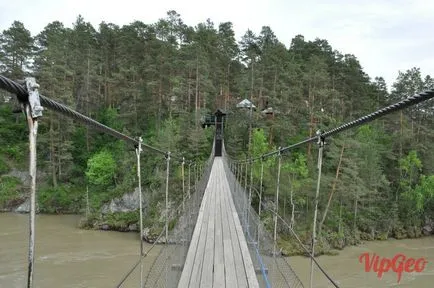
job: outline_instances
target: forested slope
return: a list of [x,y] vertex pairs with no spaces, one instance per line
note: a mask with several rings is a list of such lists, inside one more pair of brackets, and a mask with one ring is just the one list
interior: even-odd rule
[[[248,143],[249,112],[234,108],[244,98],[251,99],[258,108],[252,115],[253,134],[252,151],[254,155],[312,136],[319,129],[326,130],[434,86],[434,80],[415,67],[399,74],[389,94],[381,77],[371,78],[366,74],[355,56],[341,53],[323,39],[308,41],[301,35],[294,36],[291,43],[281,43],[267,26],[257,33],[248,30],[238,43],[231,22],[215,24],[209,20],[194,27],[186,25],[175,11],[169,11],[164,19],[148,24],[137,21],[121,27],[104,21],[96,28],[79,16],[71,29],[58,22],[49,23],[37,36],[32,36],[21,22],[16,21],[0,35],[0,73],[16,81],[30,74],[37,78],[41,93],[131,136],[142,136],[147,143],[190,158],[200,157],[204,161],[209,155],[213,130],[200,127],[200,118],[220,107],[227,110],[226,145],[229,153],[241,159],[246,156]],[[431,232],[434,218],[434,142],[433,102],[429,101],[329,139],[325,154],[319,210],[319,220],[323,237],[336,248],[365,239],[413,237],[421,235],[422,227]],[[40,172],[38,198],[40,211],[51,213],[84,213],[86,205],[85,197],[88,186],[91,211],[97,219],[98,209],[113,198],[135,189],[135,152],[120,142],[79,125],[68,118],[44,110],[38,134],[38,164]],[[14,207],[23,201],[27,186],[16,176],[27,167],[27,131],[23,115],[11,113],[18,105],[4,92],[0,92],[0,208]],[[313,143],[284,158],[280,213],[303,234],[308,235],[312,219],[316,174],[316,148]],[[163,199],[162,188],[165,162],[159,156],[146,152],[142,172],[149,203],[156,203]],[[272,160],[267,166],[264,183],[267,201],[274,201],[276,166]],[[111,215],[113,222],[135,223],[138,213],[132,212],[127,215]],[[157,205],[149,204],[149,219],[158,219]],[[175,185],[181,186],[179,168],[172,170]],[[274,116],[268,116],[260,111],[272,107]],[[174,200],[180,195],[182,189],[173,189]],[[255,167],[255,182],[259,182],[258,167]]]

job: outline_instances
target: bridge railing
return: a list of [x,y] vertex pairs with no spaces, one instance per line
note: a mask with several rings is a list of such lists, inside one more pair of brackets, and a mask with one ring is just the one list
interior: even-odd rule
[[[210,173],[214,156],[214,146],[207,161],[203,164],[191,161],[186,162],[184,158],[170,153],[144,143],[141,137],[133,138],[109,127],[62,104],[39,94],[38,85],[34,78],[26,78],[25,86],[0,75],[0,88],[16,95],[25,113],[29,128],[30,165],[29,170],[31,179],[29,224],[29,244],[27,288],[33,287],[34,269],[36,197],[37,186],[36,181],[36,158],[38,118],[42,117],[42,112],[45,107],[99,131],[124,141],[135,148],[137,161],[137,173],[139,190],[140,238],[143,238],[142,227],[142,198],[140,165],[142,148],[164,156],[166,161],[165,210],[165,225],[152,246],[145,252],[143,248],[143,240],[140,241],[140,250],[139,259],[124,276],[117,287],[121,287],[140,266],[140,287],[176,287],[188,249],[203,195]],[[171,209],[169,205],[169,198],[180,193],[172,193],[176,186],[170,184],[170,176],[175,169],[179,169],[178,165],[182,165],[182,200],[178,207]],[[144,275],[143,258],[161,243],[165,244],[159,253],[156,259]],[[185,172],[187,170],[188,183],[185,185]],[[189,188],[185,194],[185,186]]]
[[249,190],[250,183],[247,184],[248,179],[241,177],[243,173],[230,168],[235,167],[227,156],[225,149],[223,145],[224,166],[235,205],[249,249],[250,255],[256,271],[260,287],[278,287],[295,287],[295,288],[304,286],[285,257],[280,254],[273,254],[273,239],[269,233],[265,228],[259,216],[253,208],[248,209],[251,204],[251,197],[249,197]]
[[[253,239],[252,244],[259,256],[263,251],[265,255],[269,252],[269,248],[263,247],[268,243],[273,243],[272,255],[274,259],[281,254],[278,244],[278,230],[288,230],[298,244],[306,254],[311,258],[310,281],[310,287],[313,286],[315,269],[318,268],[334,287],[339,287],[337,282],[332,279],[320,265],[315,258],[315,247],[318,240],[316,230],[318,219],[317,211],[321,184],[321,175],[323,159],[323,153],[327,138],[347,130],[367,123],[386,115],[409,107],[434,98],[434,90],[430,90],[414,95],[364,116],[325,132],[318,130],[315,136],[288,146],[243,160],[230,160],[225,151],[226,165],[230,171],[228,171],[228,177],[233,177],[233,183],[232,192],[237,209],[244,227],[245,233],[247,239]],[[288,224],[285,219],[285,207],[283,213],[284,217],[279,216],[279,196],[282,162],[282,154],[287,153],[294,149],[306,144],[315,142],[318,144],[318,163],[317,165],[318,173],[315,198],[314,203],[314,214],[312,226],[311,244],[309,248],[306,247],[293,229],[295,212],[293,207],[291,214],[291,224]],[[254,194],[252,172],[254,163],[261,161],[261,172],[259,188],[261,190],[258,194],[259,202],[258,211],[260,216],[261,209],[263,209],[274,218],[274,233],[272,241],[263,240],[263,229],[260,222],[257,226],[256,231],[252,224],[256,223],[255,218],[251,205]],[[261,200],[264,162],[271,157],[277,158],[277,166],[276,191],[272,208],[267,208]],[[256,232],[257,239],[256,244],[251,235]],[[269,282],[273,282],[273,277],[268,277]],[[264,279],[267,274],[263,271]],[[285,198],[283,206],[287,203]],[[256,257],[264,263],[260,257]],[[265,285],[269,285],[268,281]]]
[[210,175],[214,157],[214,145],[212,151],[206,162],[202,165],[197,166],[198,169],[190,169],[192,179],[194,175],[194,185],[189,185],[192,191],[187,190],[187,197],[184,202],[179,205],[171,220],[177,222],[169,233],[168,241],[166,241],[164,232],[157,238],[156,242],[164,245],[157,245],[161,248],[156,259],[152,264],[149,270],[145,273],[144,280],[144,288],[154,288],[163,287],[168,288],[177,287],[187,255],[190,243],[192,238],[202,200]]

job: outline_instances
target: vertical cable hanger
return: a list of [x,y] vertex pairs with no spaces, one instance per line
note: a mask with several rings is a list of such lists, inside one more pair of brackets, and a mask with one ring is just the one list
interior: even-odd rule
[[263,178],[264,164],[263,159],[261,156],[261,163],[260,182],[260,188],[259,195],[258,214],[259,219],[258,226],[258,234],[257,236],[258,248],[259,250],[260,236],[260,226],[262,203],[263,182]]
[[275,206],[274,225],[274,232],[273,243],[274,241],[273,250],[273,257],[276,256],[277,235],[277,217],[279,201],[280,178],[281,172],[281,150],[280,152],[281,147],[279,147],[278,160],[278,167],[277,182],[276,187]]
[[141,145],[143,140],[139,136],[138,145],[136,149],[137,167],[138,188],[139,196],[139,222],[140,228],[139,226],[140,235],[139,240],[140,238],[140,288],[144,287],[143,286],[143,254],[144,256],[143,249],[143,211],[141,181],[141,163],[140,158],[142,150],[142,149]]
[[[168,254],[167,254],[169,238],[168,234],[169,222],[169,192],[169,183],[170,167],[171,153],[169,150],[166,155],[166,177],[165,198],[165,227],[165,241],[166,247],[165,251],[166,255],[166,262],[169,256]],[[166,265],[166,276],[165,278],[166,282],[166,286],[167,288],[168,280],[168,270]]]
[[317,166],[318,170],[318,175],[316,191],[315,200],[314,217],[313,222],[312,241],[311,246],[312,256],[311,260],[310,281],[310,287],[312,288],[313,286],[314,263],[313,259],[315,256],[316,233],[317,212],[318,208],[318,204],[320,188],[322,169],[323,155],[323,151],[325,143],[325,139],[322,134],[320,130],[318,130],[316,134],[317,134],[318,138],[318,142],[317,143],[319,147],[318,154],[318,162]]

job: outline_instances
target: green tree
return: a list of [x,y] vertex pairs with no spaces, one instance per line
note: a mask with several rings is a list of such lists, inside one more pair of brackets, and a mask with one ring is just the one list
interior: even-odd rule
[[89,182],[95,185],[105,186],[113,184],[115,178],[115,174],[116,164],[112,155],[109,151],[103,150],[95,154],[88,160],[86,175]]
[[0,37],[0,71],[12,78],[17,79],[23,78],[24,74],[28,72],[29,64],[33,51],[33,39],[29,30],[27,30],[22,22],[18,21],[14,21],[9,29],[3,31]]

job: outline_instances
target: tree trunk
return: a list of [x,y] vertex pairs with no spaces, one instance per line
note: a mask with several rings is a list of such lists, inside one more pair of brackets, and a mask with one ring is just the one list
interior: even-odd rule
[[199,99],[198,100],[199,96],[199,69],[198,56],[196,59],[196,78],[195,95],[195,120],[196,128],[198,128],[198,125],[199,121],[198,117]]
[[61,162],[61,158],[60,156],[61,152],[61,148],[60,148],[62,144],[62,132],[60,123],[61,123],[63,119],[61,118],[59,118],[58,125],[58,133],[59,131],[58,138],[58,142],[59,154],[57,158],[58,162],[57,164],[58,172],[58,180],[61,179],[62,171]]
[[188,95],[187,106],[187,111],[191,112],[190,108],[191,102],[191,87],[190,83],[192,71],[191,72],[191,68],[189,68],[188,79],[187,78],[188,93],[187,91]]
[[54,144],[54,132],[53,121],[53,117],[55,117],[54,112],[50,117],[50,152],[51,156],[50,159],[52,171],[52,176],[53,186],[56,187],[57,187],[58,183],[57,181],[56,168],[55,149]]
[[342,196],[340,200],[339,216],[339,225],[338,230],[339,234],[342,234]]
[[[87,69],[86,86],[86,115],[89,116],[89,97],[90,75],[90,49],[88,53],[87,65]],[[89,128],[86,124],[86,143],[87,151],[89,151]]]
[[333,195],[336,189],[336,185],[338,180],[341,165],[344,151],[345,147],[345,144],[342,145],[338,166],[336,172],[335,178],[332,185],[332,189],[330,194],[329,197],[328,202],[324,211],[322,219],[319,225],[318,232],[320,236],[321,234],[321,230],[324,222],[326,218],[327,213],[330,206]]
[[159,80],[159,84],[158,97],[159,97],[158,104],[158,109],[157,122],[156,127],[157,125],[157,134],[159,137],[161,121],[162,101],[162,81],[161,76]]
[[[313,135],[314,117],[314,109],[313,111],[314,105],[314,94],[312,91],[313,89],[309,83],[308,97],[309,99],[308,105],[309,104],[310,123],[309,128],[309,137],[311,138]],[[310,159],[311,159],[311,150],[312,146],[311,142],[308,143],[307,158]]]
[[354,236],[356,237],[357,226],[356,222],[357,223],[356,219],[357,220],[358,204],[358,194],[357,190],[356,190],[354,209],[354,224],[353,222]]
[[[399,140],[400,142],[399,159],[402,159],[403,155],[403,145],[402,141],[403,137],[403,112],[401,109],[400,114],[400,136]],[[399,189],[396,189],[395,197],[395,201],[397,204],[398,200],[398,195]],[[402,179],[402,169],[398,169],[400,170],[400,182]]]
[[230,96],[230,84],[229,80],[230,74],[230,67],[231,63],[229,63],[227,69],[227,89],[224,106],[226,111],[227,109],[227,105],[230,100],[229,98]]
[[292,229],[295,223],[295,205],[293,201],[293,186],[292,181],[293,183],[295,176],[294,178],[294,174],[291,181],[291,178],[289,178],[290,180],[290,203],[292,208],[291,213],[291,217],[290,226]]

